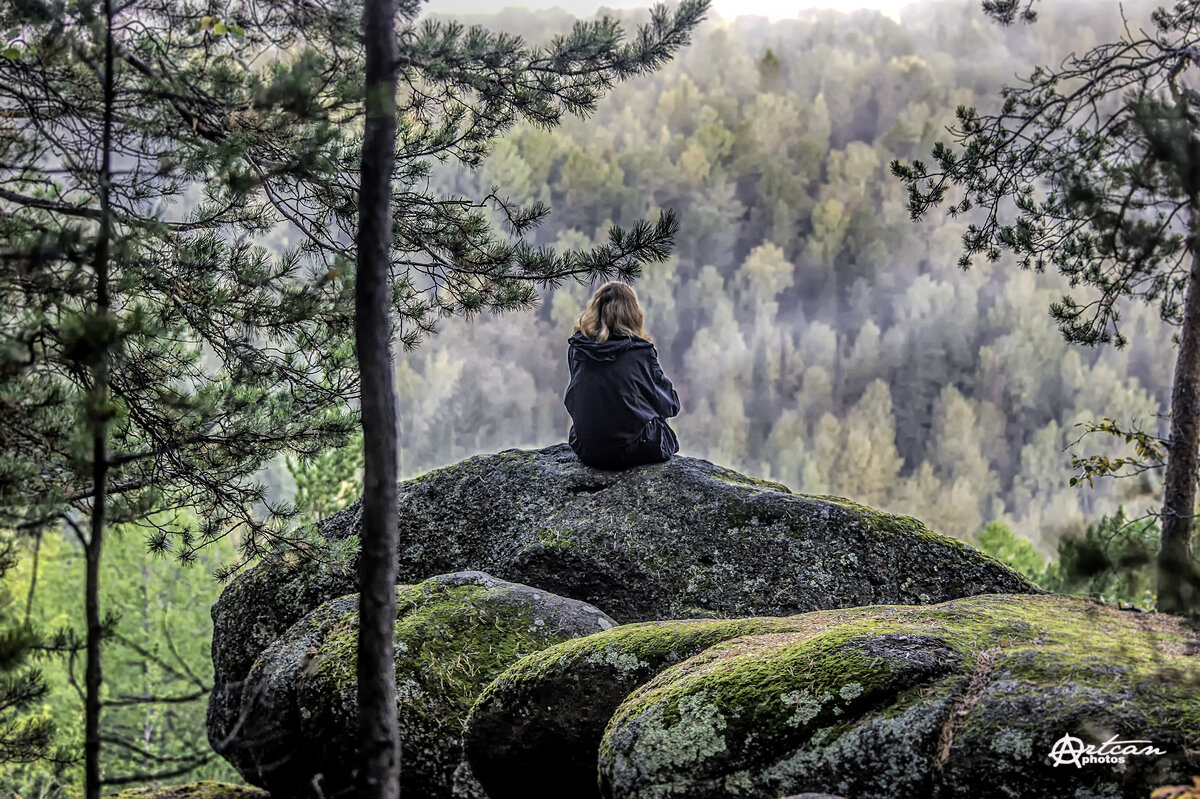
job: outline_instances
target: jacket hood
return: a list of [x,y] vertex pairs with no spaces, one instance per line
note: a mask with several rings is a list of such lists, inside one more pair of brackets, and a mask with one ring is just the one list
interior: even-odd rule
[[615,361],[620,354],[633,349],[652,349],[654,345],[647,341],[638,338],[626,337],[614,337],[602,342],[597,342],[577,332],[569,340],[569,346],[571,351],[599,362]]

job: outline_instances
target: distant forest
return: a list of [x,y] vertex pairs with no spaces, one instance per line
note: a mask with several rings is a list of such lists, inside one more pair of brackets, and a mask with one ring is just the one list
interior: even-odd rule
[[[1170,329],[1148,305],[1129,306],[1123,325],[1131,343],[1124,349],[1069,346],[1052,324],[1047,307],[1067,289],[1059,275],[1023,272],[1007,261],[957,268],[964,219],[910,222],[901,185],[887,171],[891,159],[927,158],[960,104],[995,109],[1002,85],[1116,35],[1122,22],[1116,3],[1047,3],[1037,24],[1003,28],[985,19],[974,0],[911,6],[899,23],[876,12],[801,12],[798,19],[771,23],[760,17],[709,21],[682,56],[656,75],[622,85],[590,120],[574,120],[551,132],[521,127],[497,144],[484,166],[472,172],[445,165],[433,171],[434,190],[480,198],[494,186],[515,202],[547,201],[554,212],[534,236],[536,243],[583,247],[602,240],[610,223],[628,225],[670,207],[682,218],[676,258],[648,270],[637,284],[664,367],[678,389],[685,409],[675,422],[684,454],[706,458],[806,493],[833,494],[923,519],[934,529],[969,540],[989,522],[1001,521],[1051,555],[1059,538],[1124,505],[1132,517],[1158,504],[1150,478],[1071,487],[1070,454],[1118,453],[1118,441],[1092,436],[1079,443],[1081,422],[1111,418],[1161,433],[1173,360]],[[415,351],[398,354],[404,474],[412,475],[479,452],[565,441],[569,421],[560,399],[566,382],[565,343],[590,287],[569,283],[544,293],[539,309],[510,316],[448,321]],[[508,9],[495,16],[460,18],[537,39],[567,29],[573,18],[563,13]],[[1150,3],[1125,5],[1131,25],[1148,24]],[[290,476],[275,474],[282,490],[290,494]]]

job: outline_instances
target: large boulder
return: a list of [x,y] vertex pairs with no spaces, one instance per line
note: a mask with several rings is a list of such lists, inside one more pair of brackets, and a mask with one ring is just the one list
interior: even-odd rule
[[[524,656],[563,641],[613,628],[613,621],[593,606],[523,585],[498,580],[478,571],[438,576],[419,584],[398,588],[395,648],[397,707],[403,751],[400,787],[405,795],[441,799],[483,796],[462,757],[461,734],[465,717],[480,691],[497,675]],[[339,795],[353,791],[357,723],[356,650],[358,624],[357,595],[347,595],[322,604],[267,647],[250,670],[235,715],[239,722],[221,752],[249,782],[264,787],[274,796]]]
[[[1200,645],[1196,628],[1170,617],[1121,611],[1073,597],[1012,595],[975,597],[929,607],[860,608],[837,623],[840,611],[807,614],[791,620],[794,630],[729,639],[665,670],[628,696],[608,724],[600,749],[601,791],[606,799],[769,799],[805,791],[821,791],[864,799],[920,799],[1085,796],[1100,799],[1145,796],[1156,786],[1183,781],[1200,767]],[[1085,746],[1099,747],[1116,736],[1135,752],[1117,750],[1124,763],[1075,761]],[[1091,752],[1104,758],[1113,752],[1109,749]]]
[[[585,467],[565,444],[536,451],[515,450],[474,457],[401,484],[399,568],[402,582],[416,582],[436,574],[472,568],[596,605],[623,623],[658,619],[792,614],[811,610],[883,603],[932,603],[980,593],[1036,591],[1023,577],[961,542],[933,533],[915,519],[883,513],[839,498],[793,495],[784,486],[751,478],[698,459],[678,456],[667,463],[610,473]],[[263,562],[231,582],[213,608],[215,682],[209,709],[209,736],[217,747],[236,725],[242,682],[262,651],[299,619],[329,599],[356,592],[356,565],[280,561]],[[354,547],[362,510],[356,505],[322,522],[319,534]]]

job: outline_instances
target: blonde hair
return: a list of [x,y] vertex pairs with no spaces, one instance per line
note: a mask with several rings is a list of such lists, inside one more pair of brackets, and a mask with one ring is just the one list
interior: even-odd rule
[[653,341],[644,328],[644,314],[632,287],[620,281],[611,281],[599,287],[590,298],[575,325],[573,332],[581,332],[586,336],[598,342],[604,342],[612,335],[623,335]]

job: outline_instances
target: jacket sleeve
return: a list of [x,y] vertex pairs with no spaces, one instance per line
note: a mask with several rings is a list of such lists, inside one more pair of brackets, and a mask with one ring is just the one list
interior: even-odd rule
[[649,364],[651,377],[654,389],[652,402],[657,413],[664,417],[674,417],[680,412],[680,403],[678,395],[671,382],[665,375],[658,361],[656,354],[651,356]]

